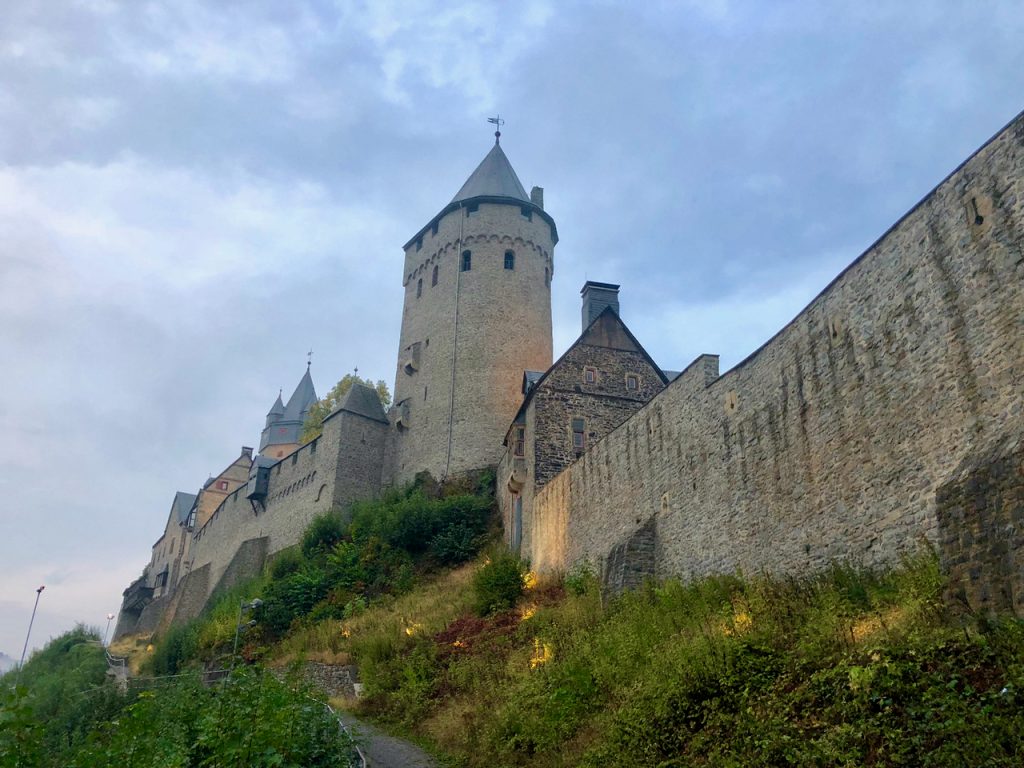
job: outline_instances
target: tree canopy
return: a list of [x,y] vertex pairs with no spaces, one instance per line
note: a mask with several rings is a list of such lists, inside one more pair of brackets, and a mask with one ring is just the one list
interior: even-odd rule
[[331,414],[354,383],[358,382],[376,391],[385,410],[391,405],[391,394],[384,380],[379,380],[375,383],[369,378],[365,379],[351,373],[345,375],[328,393],[311,407],[304,423],[301,439],[303,444],[307,444],[321,435],[323,422],[325,418]]

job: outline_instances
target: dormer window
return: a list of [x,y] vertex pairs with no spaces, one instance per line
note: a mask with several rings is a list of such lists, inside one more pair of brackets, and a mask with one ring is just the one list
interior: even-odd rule
[[461,272],[467,272],[471,270],[471,251],[466,250],[462,252],[461,259]]
[[504,270],[514,270],[515,266],[515,255],[513,251],[507,250],[504,255]]

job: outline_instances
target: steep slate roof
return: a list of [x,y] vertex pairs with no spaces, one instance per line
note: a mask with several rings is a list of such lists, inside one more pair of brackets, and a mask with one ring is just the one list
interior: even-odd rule
[[285,407],[282,401],[280,391],[275,402],[270,410],[267,415],[269,416],[273,415],[282,416],[285,412]]
[[185,524],[197,496],[194,494],[178,491],[175,495],[172,505],[172,519],[181,524]]
[[328,418],[343,411],[353,413],[374,420],[385,423],[389,423],[377,393],[374,389],[355,381],[345,394],[336,409]]
[[492,148],[452,200],[452,202],[462,201],[477,197],[487,196],[492,197],[508,197],[530,203],[530,199],[498,142]]
[[316,401],[317,398],[311,376],[309,365],[285,407],[282,420],[289,421],[303,421],[306,413]]

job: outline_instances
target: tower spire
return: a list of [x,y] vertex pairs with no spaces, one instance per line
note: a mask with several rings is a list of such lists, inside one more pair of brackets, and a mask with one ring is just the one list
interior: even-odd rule
[[495,134],[495,142],[497,146],[500,142],[500,135],[501,137],[500,127],[506,122],[500,118],[500,114],[492,118],[487,118],[488,122],[496,126]]

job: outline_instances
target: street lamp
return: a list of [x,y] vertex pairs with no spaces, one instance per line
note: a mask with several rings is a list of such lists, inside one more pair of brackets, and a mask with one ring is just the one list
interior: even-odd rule
[[23,650],[19,664],[18,674],[16,677],[15,687],[20,681],[20,677],[24,662],[28,644],[41,593],[45,589],[45,585],[41,585],[36,591],[36,597]]
[[107,642],[107,638],[109,631],[111,621],[114,619],[115,615],[112,613],[107,613],[107,623],[104,635],[103,641],[103,645],[106,646]]
[[[232,664],[234,664],[234,660],[237,655],[239,638],[242,630],[242,617],[244,611],[254,610],[260,607],[264,602],[257,597],[247,604],[244,600],[240,600],[238,619],[236,625],[236,630],[234,640]],[[251,620],[246,625],[246,629],[250,628],[256,624],[255,620]]]

